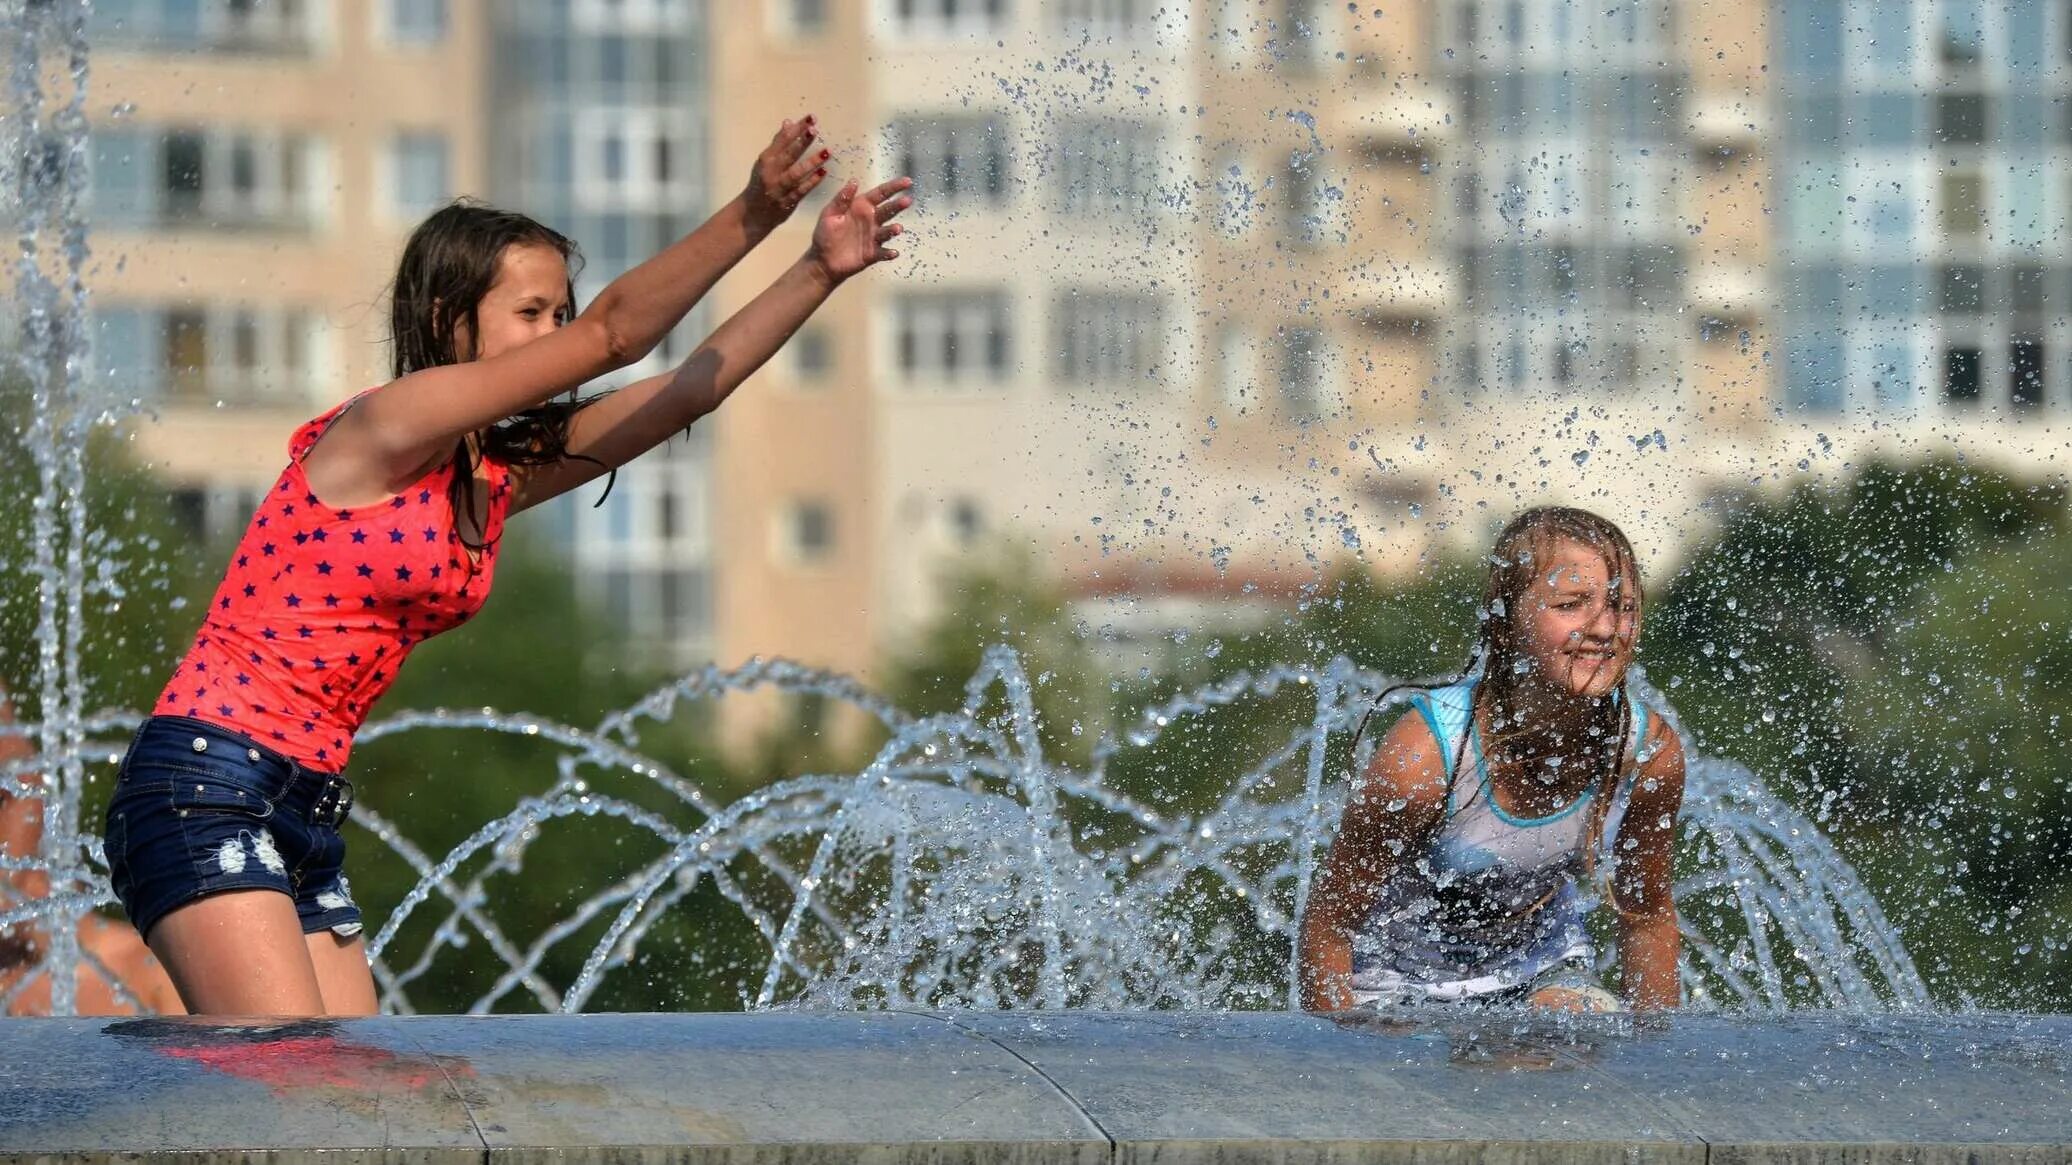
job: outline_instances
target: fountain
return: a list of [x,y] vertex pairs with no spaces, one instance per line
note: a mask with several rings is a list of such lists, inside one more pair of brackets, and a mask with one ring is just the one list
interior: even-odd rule
[[[449,730],[521,734],[555,750],[556,779],[439,856],[419,847],[372,799],[355,808],[356,847],[379,843],[418,876],[369,941],[389,1019],[251,1026],[157,1020],[0,1022],[0,1159],[254,1145],[279,1150],[403,1146],[428,1159],[508,1147],[608,1152],[691,1145],[746,1159],[765,1148],[894,1159],[1111,1159],[1127,1152],[1275,1154],[1476,1143],[1514,1156],[1697,1155],[1716,1147],[1921,1141],[1990,1156],[2072,1143],[2072,1028],[2052,1017],[1931,1016],[1928,990],[1878,903],[1814,823],[1731,760],[1693,754],[1677,890],[1685,925],[1684,989],[1695,1013],[1657,1024],[1518,1016],[1325,1019],[1293,1013],[1292,935],[1343,796],[1343,742],[1393,680],[1342,658],[1236,674],[1160,702],[1077,765],[1051,757],[1023,662],[1006,647],[990,650],[955,712],[916,717],[839,677],[776,661],[692,672],[584,729],[489,711],[400,713],[369,725],[364,741]],[[83,636],[90,569],[82,451],[91,432],[116,420],[84,392],[86,4],[10,0],[3,12],[11,100],[0,123],[0,207],[17,237],[14,366],[33,404],[22,446],[37,468],[31,570],[39,585],[34,723],[0,727],[31,749],[0,768],[0,791],[43,805],[36,852],[0,856],[0,871],[39,878],[43,894],[0,902],[0,925],[32,924],[45,936],[43,971],[82,966],[78,922],[110,902],[98,840],[78,820],[82,789],[114,760],[137,713],[88,708]],[[449,960],[487,960],[495,978],[467,1010],[582,1013],[672,911],[701,891],[730,901],[760,940],[745,1016],[412,1020],[413,989]],[[644,736],[698,702],[762,688],[849,703],[883,727],[887,742],[856,772],[796,777],[724,803],[642,747]],[[600,819],[662,850],[527,934],[514,933],[485,907],[564,820]],[[1135,796],[1113,773],[1196,724],[1265,704],[1298,709],[1289,735],[1221,776],[1213,807],[1180,813]],[[542,966],[564,943],[588,943],[579,974],[551,982]],[[76,977],[48,973],[50,1012],[75,1010]],[[0,990],[1,1011],[31,983],[23,976]],[[1675,720],[1671,705],[1641,680],[1643,698]],[[1780,1107],[1768,1086],[1806,1091]]]

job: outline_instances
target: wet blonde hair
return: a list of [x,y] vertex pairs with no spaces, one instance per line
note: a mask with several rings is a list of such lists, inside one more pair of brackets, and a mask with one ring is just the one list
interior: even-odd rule
[[[1478,635],[1467,668],[1456,679],[1443,683],[1395,685],[1379,693],[1355,729],[1351,752],[1358,757],[1360,738],[1373,714],[1394,693],[1407,690],[1436,690],[1481,674],[1470,703],[1469,724],[1474,725],[1485,710],[1514,707],[1511,697],[1525,669],[1520,622],[1526,599],[1553,558],[1555,544],[1567,539],[1601,552],[1615,586],[1634,595],[1636,627],[1645,594],[1632,544],[1615,524],[1596,514],[1573,507],[1549,506],[1523,511],[1503,528],[1487,561],[1490,568],[1480,609]],[[1581,854],[1586,872],[1594,870],[1612,796],[1630,753],[1635,750],[1624,674],[1610,692],[1592,702],[1584,732],[1598,740],[1614,740],[1613,747],[1603,752],[1594,785],[1597,793]],[[1501,726],[1493,710],[1489,718],[1492,730],[1483,735],[1485,756],[1491,744],[1526,734],[1528,728]],[[1464,733],[1447,765],[1446,782],[1450,792],[1464,761],[1469,733]]]
[[[1573,507],[1551,506],[1530,509],[1514,517],[1499,534],[1489,559],[1490,569],[1484,591],[1473,671],[1478,664],[1483,676],[1475,688],[1470,710],[1471,725],[1487,710],[1490,729],[1483,737],[1484,751],[1530,732],[1528,725],[1502,725],[1498,716],[1515,708],[1514,692],[1527,667],[1523,621],[1528,597],[1553,560],[1557,542],[1572,541],[1602,554],[1612,586],[1633,597],[1636,629],[1645,594],[1632,544],[1615,524],[1596,514]],[[1626,680],[1623,672],[1611,691],[1591,702],[1584,734],[1611,747],[1599,749],[1600,761],[1594,784],[1597,793],[1583,847],[1584,869],[1593,869],[1613,794],[1630,754],[1635,750]],[[1449,785],[1462,758],[1456,755],[1448,775]]]

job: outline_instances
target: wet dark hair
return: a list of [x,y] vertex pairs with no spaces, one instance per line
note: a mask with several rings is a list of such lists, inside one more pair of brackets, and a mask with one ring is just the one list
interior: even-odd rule
[[[574,277],[583,260],[573,240],[529,217],[462,197],[432,213],[414,230],[404,248],[392,289],[390,329],[393,377],[474,359],[480,334],[478,307],[499,274],[503,255],[511,246],[538,245],[554,249],[569,266],[568,312],[575,312]],[[475,507],[474,470],[486,458],[514,465],[544,465],[580,455],[567,452],[570,418],[598,397],[578,399],[572,390],[567,399],[547,402],[458,440],[453,456],[457,469],[449,491],[459,537],[470,550],[483,550],[457,527],[464,511],[486,539],[488,532]],[[465,321],[472,350],[460,352],[457,337]],[[608,495],[615,472],[605,486]]]
[[[1378,694],[1354,734],[1353,755],[1357,757],[1359,739],[1373,713],[1394,693],[1445,688],[1481,672],[1470,701],[1469,722],[1473,726],[1485,710],[1492,730],[1482,739],[1485,756],[1495,747],[1532,743],[1538,732],[1529,725],[1502,723],[1506,715],[1515,718],[1517,684],[1527,670],[1520,621],[1528,594],[1552,561],[1555,544],[1562,541],[1574,541],[1602,553],[1615,586],[1632,594],[1637,609],[1645,593],[1631,543],[1615,524],[1596,514],[1572,507],[1546,506],[1519,513],[1499,534],[1488,561],[1490,568],[1480,608],[1477,641],[1465,670],[1445,683],[1397,684]],[[1582,853],[1585,870],[1593,868],[1613,794],[1632,748],[1628,685],[1623,675],[1616,687],[1591,702],[1583,731],[1597,754],[1596,795]],[[1468,734],[1464,734],[1447,766],[1447,786],[1450,791],[1464,763]]]

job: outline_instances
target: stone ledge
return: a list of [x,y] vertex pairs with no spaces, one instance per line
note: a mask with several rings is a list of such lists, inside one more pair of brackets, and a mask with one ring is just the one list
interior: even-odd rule
[[1644,1028],[1526,1016],[1434,1017],[1396,1024],[1282,1013],[787,1013],[761,1014],[429,1017],[234,1025],[188,1020],[0,1020],[0,1165],[34,1162],[373,1163],[564,1165],[575,1162],[795,1165],[822,1162],[1407,1162],[2072,1162],[2072,1017],[1803,1015],[1765,1020],[1686,1014]]

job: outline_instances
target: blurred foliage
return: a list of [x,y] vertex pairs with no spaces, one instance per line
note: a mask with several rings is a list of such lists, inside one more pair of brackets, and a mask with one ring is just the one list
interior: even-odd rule
[[[126,455],[121,434],[97,426],[82,447],[86,539],[77,549],[83,566],[82,637],[78,645],[86,708],[140,708],[156,699],[175,654],[191,634],[214,578],[206,576],[215,560],[183,531],[163,487]],[[42,467],[28,454],[31,414],[27,391],[19,380],[6,379],[0,391],[0,495],[16,500],[0,509],[0,678],[24,719],[41,719],[43,699],[39,645],[45,593],[35,559],[38,545],[36,499],[43,494]],[[53,506],[48,512],[52,565],[62,573],[72,548],[65,517]],[[49,616],[62,628],[68,616],[58,592],[52,592]]]
[[[633,646],[617,625],[578,601],[566,559],[553,547],[527,540],[521,517],[501,548],[491,599],[468,625],[419,646],[370,721],[374,723],[419,709],[493,710],[510,723],[544,722],[587,731],[608,713],[633,703],[665,676],[635,661]],[[523,731],[417,728],[356,746],[352,773],[360,796],[436,861],[485,825],[553,787],[563,746]],[[483,910],[520,947],[589,898],[662,854],[667,846],[651,833],[611,818],[576,816],[543,823],[518,872],[494,877]],[[739,996],[712,977],[688,971],[692,951],[710,960],[730,949],[746,954],[754,933],[737,909],[709,894],[672,913],[643,941],[642,960],[656,970],[614,973],[593,1006],[612,1010],[727,1009],[739,1007]],[[355,831],[351,872],[356,898],[377,928],[418,880],[417,873],[367,834]],[[503,971],[502,961],[481,951],[443,954],[431,975],[410,985],[410,997],[424,1010],[459,1010],[481,996]],[[707,734],[696,720],[645,728],[641,749],[707,789],[725,786],[729,775],[701,755]],[[694,828],[700,817],[644,779],[591,769],[576,773],[596,789],[660,814],[680,829]],[[616,912],[609,911],[553,948],[540,969],[548,983],[568,985]],[[414,961],[450,909],[437,899],[417,909],[395,939],[393,965]],[[504,1011],[538,1006],[522,989],[500,1002]],[[459,867],[462,877],[491,860],[484,852]]]
[[1864,875],[1939,999],[2061,1011],[2072,1007],[2066,943],[2072,936],[2072,838],[2064,825],[2072,763],[2063,746],[2065,695],[2067,600],[2050,567],[2072,549],[2062,486],[2021,481],[1951,459],[1901,467],[1874,463],[1839,487],[1802,486],[1780,497],[1724,499],[1719,530],[1698,544],[1647,617],[1642,657],[1704,751],[1741,760],[1816,819]]

